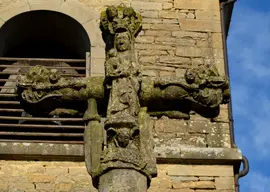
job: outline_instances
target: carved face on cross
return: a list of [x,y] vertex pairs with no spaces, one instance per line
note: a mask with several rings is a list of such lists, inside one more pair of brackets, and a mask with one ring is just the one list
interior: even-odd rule
[[129,32],[125,31],[127,32],[116,33],[115,36],[115,44],[117,51],[122,52],[128,50],[130,50],[131,46],[131,40]]

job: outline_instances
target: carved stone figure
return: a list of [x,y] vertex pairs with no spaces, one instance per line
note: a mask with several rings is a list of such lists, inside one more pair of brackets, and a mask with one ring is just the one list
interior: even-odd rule
[[[206,117],[211,118],[217,116],[219,112],[219,105],[227,103],[229,99],[229,85],[228,78],[220,76],[213,65],[206,66],[202,65],[196,68],[187,69],[185,76],[181,78],[175,77],[161,77],[155,79],[141,76],[140,68],[135,56],[134,43],[141,26],[141,16],[131,8],[121,5],[117,7],[110,7],[101,13],[101,21],[100,26],[106,46],[105,77],[73,78],[62,77],[56,70],[49,70],[41,66],[35,66],[26,75],[21,77],[17,84],[18,92],[23,106],[27,112],[36,115],[78,115],[83,112],[87,126],[84,134],[85,150],[85,160],[88,171],[93,180],[93,185],[101,191],[122,192],[146,192],[152,178],[157,175],[155,159],[153,152],[154,145],[152,132],[153,126],[148,115],[159,116],[165,115],[174,118],[188,118],[191,110],[195,111]],[[102,115],[97,112],[106,111],[106,120],[103,127],[100,121]],[[103,103],[107,103],[105,111]]]

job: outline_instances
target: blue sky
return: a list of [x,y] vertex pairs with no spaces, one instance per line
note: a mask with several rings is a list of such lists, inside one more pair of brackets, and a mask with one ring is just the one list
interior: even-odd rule
[[233,114],[235,125],[236,144],[241,150],[245,156],[247,156],[250,162],[250,171],[248,175],[240,180],[240,188],[242,192],[269,192],[270,176],[270,89],[270,0],[238,0],[235,5],[228,40],[228,47],[230,74],[232,92]]

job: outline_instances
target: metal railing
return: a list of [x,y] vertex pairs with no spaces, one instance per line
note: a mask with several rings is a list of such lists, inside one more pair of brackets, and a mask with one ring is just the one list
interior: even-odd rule
[[25,74],[30,67],[38,64],[43,65],[49,69],[53,68],[58,69],[63,76],[82,77],[87,77],[87,63],[86,59],[56,59],[34,58],[14,58],[0,57],[0,141],[23,142],[33,142],[56,143],[82,144],[83,142],[84,123],[82,118],[60,118],[32,117],[23,110],[18,99],[16,91],[16,79],[18,75]]

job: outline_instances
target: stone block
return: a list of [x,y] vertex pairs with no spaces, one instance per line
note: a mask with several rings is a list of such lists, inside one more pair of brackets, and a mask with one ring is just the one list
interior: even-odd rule
[[190,133],[201,133],[205,134],[213,132],[212,131],[212,126],[210,121],[206,119],[205,121],[189,121],[187,131]]
[[185,38],[200,39],[207,40],[208,38],[208,34],[205,32],[198,32],[182,31],[173,31],[172,34],[172,36],[179,38]]
[[159,17],[162,18],[173,19],[174,18],[178,19],[180,15],[178,12],[174,11],[168,11],[163,10],[159,12]]
[[228,189],[226,190],[230,189],[228,190],[232,189],[231,190],[235,189],[234,185],[235,185],[234,177],[219,177],[215,178],[216,189],[219,190]]
[[154,24],[163,23],[162,19],[156,18],[144,18],[143,20],[143,24],[144,23]]
[[192,65],[195,66],[201,65],[204,64],[204,59],[202,58],[194,58],[190,59],[192,60]]
[[208,177],[204,176],[206,177],[201,176],[203,177],[198,177],[199,181],[215,181],[215,177]]
[[173,8],[173,3],[164,2],[162,5],[162,9],[165,10],[167,10]]
[[210,189],[214,190],[216,187],[215,188],[215,183],[212,181],[191,181],[187,182],[173,182],[173,188],[178,189],[176,188],[180,189],[184,188],[195,189],[195,190],[200,189]]
[[105,59],[97,59],[93,58],[92,61],[90,69],[91,73],[91,76],[103,76],[105,75],[105,71],[104,66]]
[[178,68],[175,70],[176,76],[177,77],[184,77],[184,76],[186,72],[186,68]]
[[225,123],[229,122],[228,106],[229,105],[220,105],[220,112],[218,116],[213,119],[213,121],[217,122],[221,122]]
[[167,172],[169,176],[212,176],[224,176],[233,177],[234,173],[233,168],[233,166],[227,165],[229,166],[223,165],[176,165],[169,165],[167,169]]
[[137,10],[162,10],[162,3],[152,2],[148,2],[136,1],[132,1],[131,3],[131,7],[132,7]]
[[91,58],[104,59],[105,59],[105,47],[101,46],[94,46],[96,47],[91,47]]
[[46,183],[39,183],[35,184],[37,190],[39,191],[46,192],[50,192],[54,191],[55,185],[56,184]]
[[55,187],[55,192],[71,192],[73,187],[72,183],[58,183]]
[[161,50],[142,50],[144,51],[139,51],[139,56],[148,56],[151,55],[149,56],[154,55],[167,55],[168,54],[167,51]]
[[141,72],[143,76],[156,77],[158,76],[158,72],[153,70],[142,70],[142,72]]
[[32,174],[28,176],[28,178],[29,182],[34,183],[47,183],[54,182],[56,180],[56,176],[50,175],[36,174]]
[[201,147],[206,147],[207,145],[206,136],[205,134],[197,133],[192,133],[190,134],[186,134],[184,138],[185,141],[184,144],[192,146]]
[[180,30],[180,26],[177,24],[169,24],[163,23],[165,24],[151,24],[150,29],[157,30],[166,30],[170,31],[175,30]]
[[20,0],[22,1],[17,1],[8,5],[9,6],[0,7],[0,10],[1,20],[6,21],[15,16],[21,13],[23,13],[29,11],[30,11],[30,7],[28,1],[26,0]]
[[170,180],[171,179],[173,184],[178,184],[183,182],[198,181],[199,181],[199,178],[198,177],[190,176],[170,176]]
[[178,133],[185,133],[187,129],[187,122],[185,120],[167,119],[162,119],[164,118],[157,120],[155,123],[155,130],[158,132],[173,133],[177,132]]
[[44,167],[41,165],[37,166],[39,165],[35,165],[30,167],[27,169],[28,174],[29,173],[44,173],[45,171],[45,167]]
[[172,64],[181,65],[186,64],[190,64],[191,62],[190,58],[182,57],[165,56],[160,56],[159,61],[159,62],[163,63]]
[[207,55],[210,55],[211,53],[211,49],[206,48],[190,47],[185,47],[181,46],[183,47],[177,47],[176,51],[176,55],[178,56],[187,57],[203,57]]
[[219,49],[215,48],[217,49],[213,49],[213,56],[218,59],[223,59],[224,58],[224,54],[223,49]]
[[8,183],[0,183],[0,192],[8,192]]
[[172,50],[176,49],[172,46],[167,45],[153,44],[141,44],[137,43],[135,46],[136,49],[141,50],[139,49],[144,50],[150,50],[148,49],[155,50]]
[[167,31],[157,30],[145,30],[145,36],[159,36],[164,37],[162,36],[170,37],[171,35],[171,31]]
[[174,76],[175,76],[175,72],[170,71],[166,71],[161,70],[160,69],[159,74],[160,77],[171,76],[169,77]]
[[164,23],[173,24],[179,24],[179,23],[178,19],[162,19],[163,24]]
[[199,0],[175,0],[174,3],[174,7],[178,9],[189,9],[206,10],[219,10],[220,8],[219,4],[219,0],[203,0],[205,1]]
[[73,192],[97,192],[97,190],[95,188],[91,187],[92,188],[86,187],[82,188],[73,188]]
[[189,39],[181,39],[170,37],[157,37],[155,38],[155,42],[156,42],[164,44],[174,45],[189,46],[194,46],[195,44],[195,40]]
[[159,12],[157,11],[149,11],[143,10],[140,12],[143,18],[158,18],[158,16]]
[[158,57],[156,56],[142,56],[140,57],[139,58],[139,62],[144,63],[148,63],[155,64],[157,60]]
[[28,183],[22,183],[16,182],[18,183],[9,183],[9,191],[13,192],[14,190],[14,192],[17,191],[21,192],[22,190],[22,192],[27,191],[32,192],[36,189],[35,188],[34,184]]
[[92,185],[91,179],[90,175],[86,174],[88,175],[80,175],[76,177],[73,176],[72,178],[74,182],[73,185],[74,188],[80,188],[89,187],[89,189]]
[[64,0],[28,0],[29,4],[31,8],[31,10],[50,10],[55,11],[59,10],[60,6],[63,1]]
[[45,172],[47,173],[45,174],[52,175],[63,175],[68,173],[68,168],[66,167],[61,167],[63,168],[58,167],[60,168],[50,167],[46,167]]
[[192,31],[203,32],[221,32],[221,23],[218,21],[205,20],[201,20],[193,19],[194,20],[188,19],[179,19],[179,22],[182,30]]
[[211,33],[211,47],[216,48],[223,49],[223,44],[222,33]]
[[220,75],[225,75],[226,74],[225,70],[225,66],[224,59],[220,59],[214,58],[214,63],[218,70]]
[[210,40],[196,40],[196,45],[201,48],[210,48],[211,46],[211,42],[208,41]]
[[59,7],[59,12],[63,13],[72,17],[80,23],[83,24],[91,20],[95,19],[99,19],[99,13],[93,9],[89,7],[85,6],[81,3],[76,0],[66,0],[62,2],[60,8]]
[[216,11],[210,10],[212,11],[206,10],[196,10],[196,19],[203,20],[213,20],[220,21],[220,11]]
[[154,41],[154,37],[152,36],[140,36],[136,38],[136,42],[139,43],[153,43]]
[[88,176],[88,173],[86,167],[72,167],[68,169],[68,170],[69,175],[77,176],[81,175],[85,175]]

